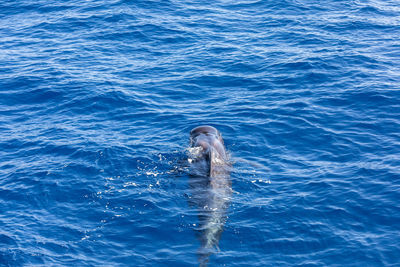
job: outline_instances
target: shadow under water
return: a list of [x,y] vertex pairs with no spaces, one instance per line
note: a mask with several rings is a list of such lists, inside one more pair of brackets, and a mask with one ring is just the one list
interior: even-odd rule
[[199,223],[196,230],[198,239],[200,240],[201,246],[198,251],[199,266],[207,266],[210,256],[219,250],[218,244],[225,224],[227,219],[227,211],[229,207],[231,199],[232,191],[230,176],[230,170],[231,166],[227,163],[222,161],[216,162],[198,159],[191,163],[191,173],[189,182],[191,193],[189,200],[190,206],[197,207]]

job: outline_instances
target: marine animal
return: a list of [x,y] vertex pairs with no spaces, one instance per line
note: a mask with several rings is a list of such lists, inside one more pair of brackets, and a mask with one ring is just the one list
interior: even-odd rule
[[200,126],[191,130],[190,135],[189,161],[191,172],[190,183],[191,193],[190,203],[197,206],[199,223],[197,231],[201,246],[198,252],[199,266],[207,266],[209,260],[209,256],[219,249],[218,245],[227,217],[227,212],[231,198],[232,190],[230,176],[231,165],[229,163],[229,157],[224,145],[224,142],[220,133],[217,129],[211,126]]

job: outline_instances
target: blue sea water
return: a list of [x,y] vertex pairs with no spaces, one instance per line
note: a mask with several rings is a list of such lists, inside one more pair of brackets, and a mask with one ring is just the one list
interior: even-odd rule
[[200,242],[196,236],[197,210],[188,203],[190,178],[186,162],[190,129],[205,124],[213,125],[221,131],[234,164],[230,177],[233,190],[226,223],[219,244],[219,251],[210,256],[209,266],[400,266],[400,2],[387,0],[284,0],[152,1],[138,0],[86,1],[82,0],[60,1],[0,1],[0,266],[44,265],[49,266],[196,266]]

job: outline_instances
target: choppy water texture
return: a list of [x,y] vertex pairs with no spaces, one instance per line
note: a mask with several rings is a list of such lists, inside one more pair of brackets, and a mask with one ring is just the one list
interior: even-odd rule
[[399,266],[400,258],[400,38],[400,2],[382,0],[350,1],[346,0],[228,1],[0,1],[0,264],[7,266],[34,265],[67,265],[196,266],[199,241],[196,237],[197,211],[190,204],[189,176],[185,162],[190,128],[203,124],[211,124],[221,130],[235,167],[231,174],[233,193],[224,230],[219,244],[220,252],[210,256],[210,266]]

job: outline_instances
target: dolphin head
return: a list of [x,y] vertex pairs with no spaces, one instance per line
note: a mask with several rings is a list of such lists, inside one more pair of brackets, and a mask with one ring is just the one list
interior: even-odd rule
[[204,139],[207,137],[208,139],[212,139],[214,138],[216,139],[223,144],[223,141],[221,133],[215,128],[211,126],[206,126],[199,126],[191,130],[190,135],[191,143],[192,145],[195,144],[198,139]]
[[190,141],[191,147],[201,147],[205,153],[211,149],[215,149],[218,153],[220,158],[225,158],[226,154],[224,144],[221,133],[214,127],[205,125],[206,126],[199,126],[191,130],[190,135]]

